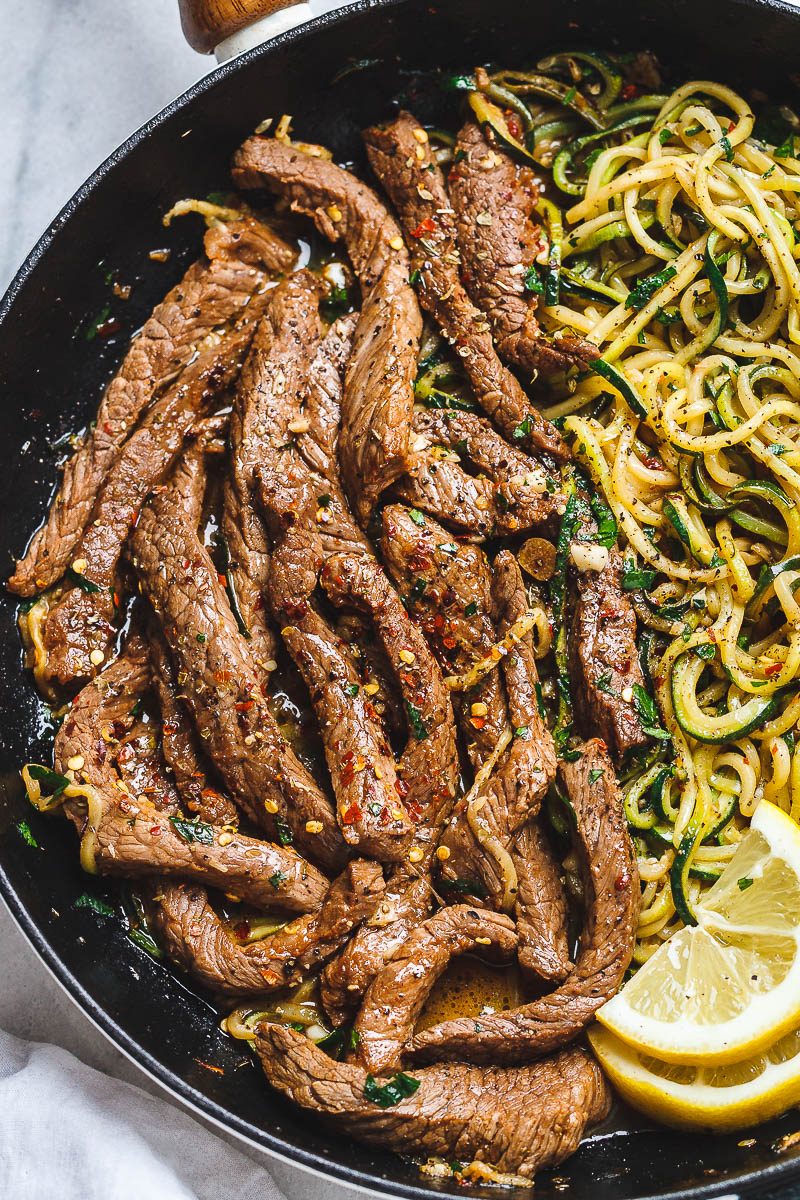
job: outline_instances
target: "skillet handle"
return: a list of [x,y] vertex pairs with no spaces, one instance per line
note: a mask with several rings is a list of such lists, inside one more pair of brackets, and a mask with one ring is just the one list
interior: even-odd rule
[[180,15],[184,35],[194,49],[202,53],[216,52],[217,58],[222,61],[263,42],[287,29],[311,19],[313,14],[308,4],[297,0],[179,0]]

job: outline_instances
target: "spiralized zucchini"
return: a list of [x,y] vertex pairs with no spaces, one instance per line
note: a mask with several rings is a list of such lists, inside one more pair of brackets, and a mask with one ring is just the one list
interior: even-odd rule
[[[522,140],[527,157],[554,170],[549,197],[563,210],[558,236],[562,283],[556,298],[546,292],[548,248],[538,255],[540,318],[547,331],[570,328],[597,345],[602,357],[592,373],[571,373],[551,381],[543,411],[569,435],[575,456],[602,494],[618,523],[636,611],[646,626],[646,673],[671,739],[623,767],[626,811],[638,854],[644,896],[634,961],[643,962],[683,921],[694,921],[693,904],[729,861],[760,799],[766,796],[800,821],[800,507],[800,155],[794,150],[798,119],[786,109],[759,121],[744,97],[712,80],[688,82],[666,97],[620,90],[620,65],[598,55],[557,55],[539,64],[540,74],[477,75],[476,87],[505,115],[506,131],[492,111],[492,127],[508,146]],[[545,218],[542,239],[557,223]],[[559,84],[549,89],[542,71]]]

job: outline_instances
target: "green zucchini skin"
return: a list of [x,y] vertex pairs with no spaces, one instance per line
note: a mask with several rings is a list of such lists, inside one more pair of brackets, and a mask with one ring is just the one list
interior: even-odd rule
[[677,722],[685,734],[704,744],[722,744],[745,736],[774,716],[788,693],[787,688],[766,697],[754,696],[739,708],[718,716],[706,717],[706,725],[700,725],[690,710],[689,695],[693,695],[696,682],[692,683],[690,672],[697,669],[688,652],[678,659],[673,668],[671,683],[673,706]]

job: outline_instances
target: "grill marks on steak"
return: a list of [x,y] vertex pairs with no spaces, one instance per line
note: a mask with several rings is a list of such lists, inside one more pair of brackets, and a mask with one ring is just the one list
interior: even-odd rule
[[[293,850],[234,833],[220,841],[220,830],[214,830],[212,841],[186,840],[168,816],[142,795],[133,795],[127,786],[120,790],[121,779],[115,761],[115,745],[132,724],[131,709],[151,683],[147,649],[138,639],[131,639],[120,657],[77,695],[55,739],[55,770],[94,790],[99,800],[99,819],[90,827],[85,800],[69,797],[63,806],[101,874],[139,877],[157,875],[193,880],[220,889],[258,907],[277,907],[294,913],[317,910],[328,887],[327,879]],[[78,755],[85,760],[82,769],[73,772],[67,764]]]
[[431,448],[418,451],[409,472],[396,485],[395,492],[409,503],[437,517],[460,532],[486,537],[501,534],[515,534],[553,522],[564,502],[558,470],[533,459],[508,443],[483,417],[467,412],[416,409],[414,416],[415,446],[420,438]]
[[636,861],[626,827],[619,786],[603,743],[594,739],[584,744],[580,759],[559,765],[560,777],[574,815],[577,847],[581,861],[587,913],[580,948],[573,970],[561,986],[553,992],[515,1010],[479,1018],[479,1022],[463,1019],[444,1022],[415,1036],[413,1046],[416,1061],[524,1062],[571,1042],[587,1026],[597,1009],[616,992],[631,960],[640,903],[640,893]]
[[479,911],[465,904],[443,908],[414,930],[399,951],[379,973],[368,989],[354,1026],[358,1038],[353,1059],[374,1075],[385,1074],[400,1067],[403,1052],[412,1035],[418,1018],[433,987],[455,956],[474,952],[497,962],[509,961],[517,947],[517,933],[511,918],[485,910]]
[[[144,593],[159,616],[195,726],[229,792],[250,818],[272,836],[291,841],[328,869],[342,862],[344,846],[328,799],[280,734],[262,690],[257,667],[238,628],[211,557],[200,539],[191,506],[187,508],[180,483],[161,491],[143,511],[132,542],[133,560]],[[310,832],[306,822],[313,822],[317,833]]]
[[536,320],[537,296],[525,290],[525,277],[541,249],[540,232],[531,221],[539,190],[533,172],[526,166],[519,168],[476,123],[468,122],[458,134],[454,163],[448,175],[448,189],[455,215],[462,265],[461,276],[472,301],[487,315],[500,356],[531,375],[561,371],[575,365],[583,366],[600,356],[597,347],[575,336],[545,337]]
[[229,995],[270,992],[298,984],[309,973],[319,968],[373,911],[383,891],[384,882],[379,864],[361,859],[352,861],[330,886],[318,910],[294,919],[264,939],[244,946],[214,911],[203,888],[162,882],[151,904],[152,922],[170,956],[182,965],[199,982],[217,992]]
[[269,1084],[303,1109],[322,1116],[337,1128],[370,1144],[418,1158],[424,1154],[467,1162],[478,1160],[490,1163],[500,1171],[531,1176],[540,1168],[557,1164],[574,1152],[587,1128],[607,1116],[611,1095],[598,1065],[588,1052],[576,1047],[531,1066],[509,1068],[443,1064],[419,1070],[413,1076],[421,1084],[413,1095],[384,1110],[364,1095],[368,1073],[361,1067],[335,1061],[294,1030],[275,1025],[263,1025],[254,1044]]
[[43,527],[36,533],[7,586],[19,595],[30,596],[56,582],[75,556],[77,543],[89,523],[98,492],[118,457],[121,448],[152,400],[191,362],[210,337],[243,320],[252,326],[248,308],[266,287],[268,271],[290,269],[297,252],[264,227],[249,219],[217,226],[206,235],[206,257],[194,264],[154,311],[130,347],[123,362],[101,400],[94,428],[65,467],[60,488]]
[[573,699],[582,729],[601,738],[619,759],[630,749],[646,744],[647,738],[633,700],[624,698],[636,685],[645,686],[636,642],[637,632],[636,618],[628,596],[622,591],[621,580],[623,565],[619,549],[610,551],[608,565],[600,572],[574,572],[572,576],[572,610],[570,630],[570,671],[573,682]]
[[403,226],[414,270],[419,272],[419,295],[421,303],[434,317],[447,339],[454,344],[477,400],[507,438],[517,437],[523,447],[537,447],[565,460],[570,455],[558,431],[532,405],[516,378],[504,367],[497,356],[486,317],[473,305],[460,282],[455,220],[442,175],[426,139],[421,143],[415,135],[425,133],[412,115],[403,111],[390,126],[370,128],[363,134],[371,167],[392,201]]
[[344,243],[362,291],[362,305],[346,375],[338,451],[344,483],[359,522],[365,527],[381,493],[407,469],[414,389],[422,319],[414,292],[409,283],[410,265],[397,225],[373,191],[350,173],[328,161],[310,156],[278,140],[255,137],[248,139],[234,157],[233,176],[238,185],[247,188],[266,188],[284,198],[293,210],[311,218],[324,237]]

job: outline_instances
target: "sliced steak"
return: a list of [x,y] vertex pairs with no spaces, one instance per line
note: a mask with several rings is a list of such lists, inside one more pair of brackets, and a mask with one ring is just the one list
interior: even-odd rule
[[458,761],[453,714],[448,690],[432,654],[379,565],[373,560],[340,555],[330,559],[321,573],[323,585],[336,605],[348,605],[368,618],[384,648],[404,704],[410,738],[398,764],[398,791],[416,824],[414,844],[409,852],[409,862],[398,865],[388,881],[386,894],[373,917],[361,928],[340,956],[329,964],[322,976],[322,1000],[329,1017],[338,1025],[351,1015],[372,978],[403,944],[412,929],[430,914],[433,898],[430,877],[432,859],[442,825],[451,810],[458,779]]
[[132,541],[132,560],[144,593],[159,617],[196,728],[227,790],[253,821],[284,843],[292,842],[328,869],[342,863],[345,848],[329,800],[281,735],[262,690],[259,671],[240,632],[215,567],[200,538],[191,503],[187,506],[179,471],[176,484],[161,491],[143,510]]
[[571,1041],[588,1025],[597,1009],[617,992],[631,959],[640,904],[640,891],[636,861],[627,831],[620,790],[611,763],[601,741],[586,742],[578,761],[560,764],[559,771],[575,819],[577,845],[583,868],[586,915],[580,950],[572,972],[557,990],[515,1010],[483,1017],[478,1021],[463,1019],[444,1022],[416,1035],[413,1045],[416,1061],[447,1060],[502,1063],[529,1061]]
[[341,488],[338,455],[338,448],[341,420],[343,382],[348,361],[352,352],[354,336],[359,317],[356,312],[337,319],[330,327],[318,349],[312,363],[305,391],[304,415],[309,428],[296,436],[297,448],[309,467],[321,477]]
[[324,1117],[337,1129],[364,1142],[418,1158],[427,1155],[466,1163],[477,1160],[491,1164],[499,1171],[531,1177],[538,1169],[561,1162],[575,1151],[586,1129],[608,1115],[611,1095],[598,1065],[587,1051],[573,1047],[554,1057],[526,1067],[508,1068],[443,1064],[414,1072],[418,1090],[388,1109],[371,1100],[367,1073],[361,1067],[335,1061],[298,1032],[278,1025],[264,1025],[254,1043],[269,1084],[301,1108]]
[[413,410],[413,390],[421,330],[421,318],[416,297],[409,282],[410,265],[396,224],[374,192],[350,173],[328,161],[307,154],[276,139],[250,137],[235,155],[233,173],[236,183],[244,188],[265,187],[283,197],[293,210],[312,218],[320,232],[331,240],[344,242],[362,291],[362,303],[345,382],[338,452],[345,485],[359,523],[364,527],[381,493],[407,469],[409,437]]
[[[150,684],[147,648],[135,639],[119,658],[77,695],[55,739],[55,769],[74,781],[81,791],[67,798],[63,808],[81,836],[81,862],[85,869],[111,875],[132,876],[165,875],[219,888],[260,908],[305,912],[318,909],[329,884],[323,875],[291,849],[208,826],[192,826],[161,812],[146,797],[132,794],[115,764],[115,746],[133,722],[131,710]],[[69,768],[68,763],[81,758],[81,768]]]
[[475,953],[498,962],[509,961],[517,947],[517,937],[514,924],[508,917],[488,911],[459,905],[443,908],[415,929],[399,951],[374,979],[367,991],[354,1026],[356,1047],[352,1059],[376,1076],[400,1069],[403,1052],[413,1034],[416,1022],[433,987],[454,957],[466,953]]
[[96,497],[123,444],[152,400],[197,354],[204,344],[240,321],[250,324],[249,303],[263,291],[269,271],[290,269],[297,252],[263,226],[246,217],[241,221],[218,224],[206,234],[206,256],[189,268],[184,277],[158,305],[131,346],[123,362],[102,399],[93,428],[65,468],[61,485],[44,525],[36,533],[7,586],[19,595],[30,596],[58,581],[75,555],[76,544],[89,523]]
[[488,316],[499,355],[531,376],[562,371],[576,364],[583,366],[600,356],[597,347],[575,336],[545,337],[536,320],[537,296],[525,287],[526,274],[543,248],[541,232],[531,221],[539,191],[537,181],[528,166],[519,167],[496,143],[492,135],[470,121],[460,130],[453,163],[448,176],[448,189],[456,219],[458,243],[462,263],[461,278],[473,302]]
[[[78,542],[74,563],[79,563],[81,580],[70,585],[49,610],[43,630],[50,679],[62,687],[73,687],[92,677],[110,653],[117,630],[117,613],[122,586],[118,575],[123,548],[150,491],[164,479],[199,420],[236,379],[255,326],[245,322],[232,332],[221,336],[212,349],[204,351],[154,405],[123,446],[105,480],[92,511],[92,520]],[[255,321],[261,301],[255,296],[249,313]]]
[[330,887],[318,911],[297,918],[264,939],[248,945],[241,945],[213,909],[203,888],[171,883],[160,884],[151,905],[152,923],[170,957],[177,961],[197,980],[217,993],[232,994],[264,993],[295,985],[324,962],[374,909],[383,891],[383,878],[379,865],[365,860],[354,860]]
[[510,850],[517,878],[517,893],[515,913],[519,938],[518,961],[523,973],[531,982],[557,984],[565,979],[572,967],[567,936],[568,911],[565,891],[558,862],[543,830],[540,818],[527,821],[515,838]]
[[[482,786],[458,801],[442,837],[442,844],[450,852],[442,867],[443,880],[453,888],[478,883],[478,894],[486,893],[493,907],[511,908],[515,903],[518,887],[512,855],[514,836],[529,819],[536,817],[550,782],[555,778],[556,758],[552,738],[539,711],[536,693],[538,677],[530,634],[521,638],[501,661],[513,739]],[[494,563],[492,585],[493,618],[498,639],[503,638],[528,608],[524,584],[513,554],[503,550]]]
[[[492,620],[491,570],[483,550],[471,544],[453,542],[450,534],[431,517],[411,516],[409,510],[397,505],[384,508],[381,549],[384,562],[414,621],[418,624],[438,661],[447,674],[460,674],[488,653],[497,638]],[[469,694],[453,694],[454,715],[466,738],[468,752],[475,767],[479,766],[495,747],[507,724],[506,700],[499,671],[487,674]],[[479,705],[479,715],[472,716],[472,705]]]
[[167,646],[157,622],[151,621],[147,634],[154,686],[161,714],[162,753],[172,773],[183,806],[202,821],[214,825],[237,825],[239,817],[237,807],[209,775],[209,767],[200,749],[190,712],[179,696],[180,690]]
[[403,111],[390,126],[370,128],[363,134],[371,167],[389,196],[400,217],[411,255],[412,267],[419,275],[419,301],[432,315],[448,340],[454,344],[477,400],[507,439],[515,437],[521,446],[539,448],[566,460],[570,454],[558,431],[532,405],[517,380],[498,359],[486,318],[470,301],[459,278],[455,220],[442,176],[424,130],[412,115]]
[[411,504],[428,512],[459,531],[483,537],[523,532],[553,523],[565,503],[558,470],[535,460],[509,444],[483,417],[468,412],[416,409],[414,416],[414,461],[408,473],[395,486],[396,493]]
[[647,738],[634,702],[633,687],[645,685],[638,654],[636,617],[628,597],[621,587],[622,559],[619,549],[613,549],[603,571],[572,572],[573,606],[569,632],[570,670],[574,703],[581,727],[586,732],[602,738],[618,759],[630,749],[647,743]]
[[307,471],[296,465],[283,479],[262,475],[263,501],[274,539],[269,593],[270,605],[281,627],[281,636],[305,682],[318,718],[337,805],[337,814],[344,841],[360,851],[388,863],[404,857],[413,826],[398,792],[394,758],[381,723],[368,695],[363,691],[355,663],[346,646],[320,614],[314,600],[320,569],[325,559],[315,517],[319,503]]
[[253,657],[264,679],[270,674],[263,665],[275,659],[275,639],[268,624],[264,596],[269,577],[269,547],[256,496],[256,471],[264,461],[284,460],[294,437],[288,427],[297,413],[297,396],[306,386],[312,359],[323,333],[317,307],[321,293],[319,282],[306,270],[289,276],[269,296],[269,301],[240,378],[231,418],[230,440],[230,470],[225,493],[222,529],[228,552],[228,572]]

